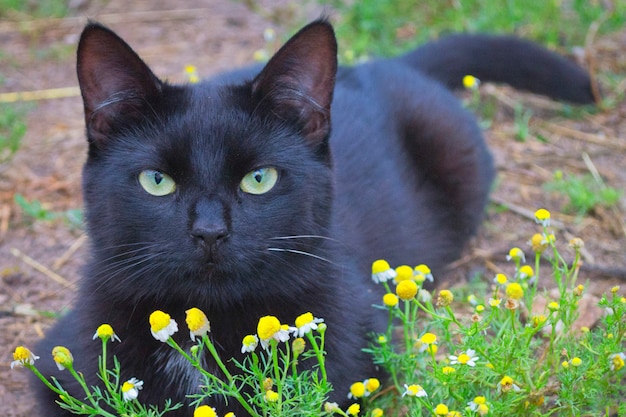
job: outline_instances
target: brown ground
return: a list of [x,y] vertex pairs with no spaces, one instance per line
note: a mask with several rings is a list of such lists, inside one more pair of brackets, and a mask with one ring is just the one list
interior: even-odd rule
[[[527,249],[528,237],[538,229],[531,219],[535,209],[541,206],[549,208],[559,223],[555,228],[558,241],[565,242],[575,235],[585,240],[585,268],[581,274],[583,280],[590,280],[591,291],[597,293],[626,279],[626,251],[625,202],[623,196],[618,208],[596,210],[582,220],[561,213],[565,199],[541,188],[557,169],[576,174],[590,172],[581,155],[586,152],[606,184],[621,190],[626,189],[626,172],[623,168],[626,152],[626,104],[622,101],[593,115],[584,114],[575,120],[561,117],[558,105],[504,88],[483,86],[485,100],[498,103],[493,124],[486,134],[500,173],[485,227],[449,275],[455,280],[468,278],[476,271],[487,271],[487,276],[500,269],[511,271],[503,258],[513,244]],[[52,322],[41,311],[58,312],[70,306],[86,248],[82,231],[62,221],[42,222],[29,219],[14,202],[15,193],[43,202],[48,210],[58,212],[81,207],[80,174],[85,155],[81,101],[74,97],[38,101],[29,113],[27,134],[19,151],[11,161],[0,166],[0,416],[29,416],[32,408],[24,370],[10,371],[11,353],[18,344],[32,346]],[[274,26],[279,34],[294,28],[294,20],[320,15],[320,9],[301,10],[295,1],[263,1],[267,6],[261,14],[253,13],[242,4],[226,0],[195,0],[185,2],[185,9],[172,0],[136,1],[111,0],[107,2],[78,1],[72,17],[60,20],[25,21],[23,16],[11,21],[0,21],[0,39],[3,54],[0,69],[5,79],[2,92],[39,90],[76,85],[73,64],[75,45],[82,26],[88,17],[96,18],[114,28],[144,57],[158,75],[174,81],[184,79],[183,68],[186,63],[196,65],[203,77],[250,61],[254,52],[264,46],[262,35],[264,28]],[[625,31],[597,39],[588,48],[599,74],[618,73],[617,83],[610,84],[601,76],[604,91],[614,98],[625,91],[626,59],[623,54],[626,35]],[[515,125],[511,103],[520,101],[533,111],[529,136],[525,142],[514,141]],[[290,21],[290,25],[275,25],[277,21]],[[37,270],[30,259],[44,266]],[[547,139],[547,143],[537,140],[537,135]]]

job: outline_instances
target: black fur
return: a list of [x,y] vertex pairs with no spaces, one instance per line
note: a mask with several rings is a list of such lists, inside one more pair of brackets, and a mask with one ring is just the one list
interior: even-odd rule
[[[368,333],[384,329],[384,317],[370,307],[383,294],[369,280],[371,261],[384,257],[394,264],[427,263],[437,274],[445,264],[455,259],[481,219],[495,171],[475,119],[440,82],[455,88],[460,76],[470,73],[575,102],[591,102],[589,79],[583,71],[539,47],[510,38],[489,38],[461,35],[429,45],[402,57],[337,70],[335,38],[330,24],[318,20],[294,36],[264,68],[251,68],[196,85],[178,86],[159,81],[128,45],[109,30],[93,22],[84,29],[78,50],[78,75],[84,100],[89,154],[84,170],[84,197],[91,252],[74,310],[58,322],[35,352],[42,356],[56,344],[66,345],[74,353],[75,365],[92,385],[98,383],[95,375],[100,344],[90,339],[99,324],[110,323],[123,341],[109,345],[122,364],[123,378],[136,377],[146,382],[139,400],[161,406],[165,398],[181,401],[198,389],[198,374],[180,357],[149,334],[148,315],[158,308],[171,314],[182,327],[186,308],[200,307],[211,320],[212,335],[224,358],[239,357],[242,337],[254,332],[258,317],[272,313],[288,324],[307,310],[327,322],[327,368],[336,391],[332,399],[344,403],[350,383],[378,374],[367,355],[360,350],[368,344]],[[242,192],[238,183],[250,170],[270,166],[279,169],[279,180],[274,188],[261,196]],[[176,180],[175,193],[157,198],[144,191],[136,178],[146,169],[159,170]],[[543,75],[557,71],[560,76],[547,78],[515,71],[522,64],[509,58],[540,59]],[[64,416],[53,402],[55,397],[42,388],[38,396],[47,416]],[[41,360],[42,370],[77,391],[66,372],[58,372],[51,361]],[[187,332],[181,330],[174,336],[181,345],[190,348]],[[174,415],[191,416],[192,410],[185,408]],[[492,49],[493,41],[509,47]]]

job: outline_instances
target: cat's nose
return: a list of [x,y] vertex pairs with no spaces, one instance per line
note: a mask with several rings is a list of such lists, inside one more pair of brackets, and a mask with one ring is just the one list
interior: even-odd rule
[[228,231],[225,226],[219,225],[199,225],[194,228],[191,233],[192,236],[196,242],[198,244],[206,249],[209,249],[215,245],[219,241],[226,237],[228,235]]

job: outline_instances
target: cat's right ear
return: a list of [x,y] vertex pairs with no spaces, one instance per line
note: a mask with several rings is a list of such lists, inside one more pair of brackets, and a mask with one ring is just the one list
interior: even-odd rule
[[161,96],[162,83],[127,43],[109,29],[97,23],[89,23],[82,32],[77,51],[77,74],[83,100],[87,134],[90,144],[97,147],[105,145],[108,137],[117,130],[137,121],[151,109],[150,103]]

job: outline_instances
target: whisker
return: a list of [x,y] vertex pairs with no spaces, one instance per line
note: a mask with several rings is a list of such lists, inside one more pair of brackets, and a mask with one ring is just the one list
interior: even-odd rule
[[327,262],[327,263],[335,265],[336,264],[331,261],[323,257],[311,253],[293,249],[289,249],[279,248],[270,247],[266,249],[269,251],[278,252],[287,252],[311,257],[320,260]]
[[312,238],[323,239],[337,242],[338,240],[329,237],[318,235],[293,235],[291,236],[283,236],[273,237],[269,239],[272,240],[295,239],[306,238]]

